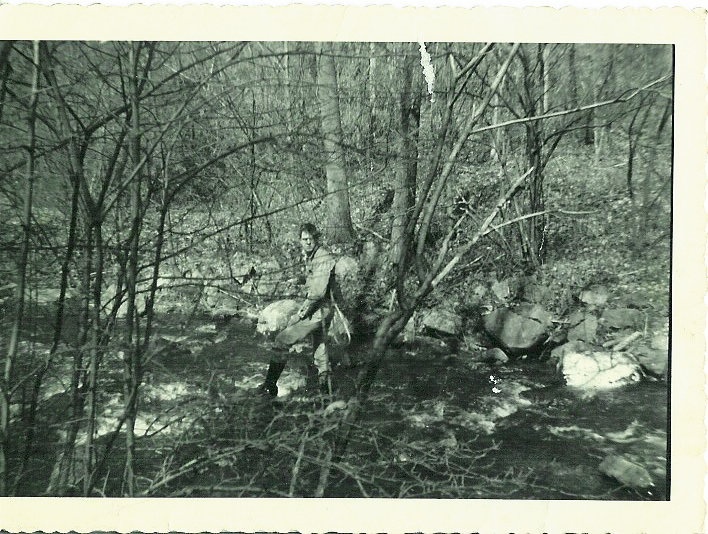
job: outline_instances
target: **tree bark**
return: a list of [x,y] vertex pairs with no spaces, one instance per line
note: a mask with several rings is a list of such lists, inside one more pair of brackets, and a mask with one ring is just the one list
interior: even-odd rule
[[[572,43],[568,45],[569,90],[571,103],[571,107],[579,107],[579,80],[577,67],[576,50],[576,44]],[[580,142],[584,140],[583,137],[585,134],[585,129],[578,130],[580,135],[576,134],[575,136],[576,142]]]
[[83,462],[83,496],[91,496],[93,478],[92,474],[95,455],[94,446],[94,440],[97,405],[99,363],[100,359],[102,327],[101,314],[101,301],[104,260],[103,236],[101,230],[101,222],[94,220],[91,225],[90,231],[95,249],[93,269],[92,270],[95,274],[93,281],[92,294],[91,345],[89,351],[89,362],[85,381],[87,414]]
[[368,126],[366,150],[367,169],[369,173],[373,173],[375,157],[374,153],[376,141],[376,83],[375,79],[376,67],[376,43],[372,42],[369,45],[369,51],[368,74],[367,78],[368,100],[369,107],[368,112]]
[[142,171],[137,167],[142,167],[140,153],[140,121],[138,71],[138,58],[140,45],[132,42],[129,51],[130,72],[128,83],[131,108],[129,153],[132,162],[137,171],[131,182],[130,204],[131,218],[130,236],[127,244],[128,250],[127,287],[128,291],[127,314],[126,349],[124,355],[124,409],[126,414],[125,429],[126,434],[125,446],[124,494],[130,497],[135,495],[135,474],[134,470],[135,452],[135,436],[134,431],[137,412],[137,392],[140,380],[140,363],[141,353],[139,339],[139,319],[137,297],[139,246],[141,223],[141,181]]
[[391,247],[389,252],[391,265],[397,263],[404,245],[405,229],[408,221],[409,213],[415,202],[415,191],[417,178],[418,136],[420,121],[421,91],[413,82],[417,63],[417,54],[407,52],[401,74],[402,82],[399,101],[399,119],[398,154],[395,179],[390,238]]
[[350,208],[348,187],[343,150],[343,142],[336,70],[331,46],[316,43],[316,48],[318,55],[317,70],[318,97],[325,157],[325,169],[327,181],[327,212],[325,234],[330,243],[348,243],[352,241],[354,236]]
[[31,89],[28,107],[29,111],[27,121],[28,126],[24,205],[23,210],[23,238],[18,265],[17,300],[17,308],[10,336],[9,346],[6,355],[2,378],[0,396],[0,496],[6,496],[8,491],[8,469],[6,453],[8,444],[9,414],[14,363],[16,358],[20,333],[24,320],[24,311],[31,232],[35,171],[35,163],[37,106],[39,93],[39,44],[36,40],[33,44],[33,65],[30,84]]
[[[614,77],[615,46],[605,46],[605,54],[606,60],[604,74],[593,84],[594,98],[595,102],[603,99],[607,93],[607,89]],[[594,144],[596,161],[599,161],[602,157],[603,153],[607,151],[610,140],[610,131],[608,125],[601,125],[594,128]]]
[[0,45],[0,121],[2,118],[4,108],[5,98],[7,91],[7,82],[10,71],[10,65],[9,61],[10,53],[14,44],[14,41],[3,41]]

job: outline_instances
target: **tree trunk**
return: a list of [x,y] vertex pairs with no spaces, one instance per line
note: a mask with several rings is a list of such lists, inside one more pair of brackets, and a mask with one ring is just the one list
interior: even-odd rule
[[[137,392],[140,379],[139,316],[137,306],[137,287],[139,246],[141,222],[141,181],[142,171],[138,170],[132,181],[130,199],[131,220],[130,237],[127,244],[128,248],[127,289],[128,289],[126,347],[124,359],[124,408],[126,415],[125,428],[126,436],[125,440],[126,448],[124,479],[124,494],[131,497],[135,494],[135,475],[134,471],[135,453],[135,436],[134,431],[137,412]],[[132,42],[129,51],[129,60],[131,68],[128,84],[131,109],[130,120],[130,138],[129,149],[131,161],[135,167],[140,166],[140,125],[138,85],[138,64],[139,45]]]
[[[598,79],[594,86],[594,93],[595,101],[601,101],[607,94],[607,89],[614,77],[615,46],[606,46],[606,61],[604,75]],[[601,124],[595,127],[594,138],[595,158],[598,163],[606,152],[607,153],[610,147],[611,138],[610,133],[610,126],[606,124]]]
[[538,44],[538,62],[540,67],[539,72],[539,81],[541,89],[541,111],[545,114],[549,109],[550,94],[551,86],[548,64],[549,46],[548,44]]
[[0,72],[5,72],[5,69],[8,64],[8,60],[13,46],[15,41],[9,40],[0,42]]
[[154,307],[157,296],[160,270],[162,259],[162,253],[165,241],[165,231],[167,216],[169,208],[169,192],[168,194],[169,182],[167,175],[164,186],[156,236],[154,244],[155,248],[153,269],[148,297],[146,303],[146,321],[142,343],[143,351],[148,347],[151,339],[154,316]]
[[0,119],[2,118],[4,107],[5,98],[7,91],[7,82],[10,71],[10,66],[9,61],[10,53],[14,44],[14,41],[3,41],[0,45]]
[[[576,45],[572,43],[568,45],[569,86],[570,100],[571,107],[577,107],[580,105],[579,98],[579,92],[578,88],[579,86],[576,55]],[[575,135],[576,142],[580,142],[584,140],[582,136],[585,136],[585,129],[581,129],[578,134]]]
[[6,496],[8,491],[8,469],[6,453],[8,444],[9,416],[14,362],[16,358],[20,333],[23,321],[31,231],[35,172],[36,124],[36,113],[39,91],[39,44],[36,40],[33,44],[33,63],[29,104],[26,171],[25,175],[26,183],[23,212],[23,238],[18,266],[17,301],[17,308],[13,324],[1,382],[0,409],[0,496]]
[[375,80],[376,64],[376,43],[372,42],[369,45],[369,55],[367,83],[369,108],[368,125],[368,131],[366,149],[366,153],[367,169],[370,174],[373,173],[375,157],[374,153],[376,140],[375,119],[376,115],[375,111],[376,101],[376,84]]
[[33,446],[34,440],[36,414],[40,392],[44,377],[49,368],[61,341],[64,321],[64,314],[70,267],[76,245],[76,231],[78,215],[79,185],[78,181],[72,172],[72,188],[70,217],[66,249],[62,262],[57,307],[54,319],[53,336],[52,344],[43,366],[38,370],[34,378],[33,390],[30,402],[22,461],[16,480],[16,486],[21,481],[30,459],[30,452]]
[[348,187],[343,150],[342,146],[343,142],[336,70],[331,47],[317,42],[316,47],[318,53],[317,70],[318,97],[325,157],[326,158],[325,169],[327,181],[327,212],[325,234],[330,243],[350,243],[354,238],[350,209]]
[[90,496],[93,486],[93,466],[95,457],[94,444],[95,425],[97,408],[97,380],[99,368],[102,329],[101,312],[101,301],[104,259],[103,239],[100,221],[94,220],[91,230],[95,249],[95,261],[93,271],[95,275],[93,280],[92,303],[92,312],[91,345],[89,353],[89,362],[86,379],[86,402],[87,408],[86,437],[84,445],[83,470],[83,496]]
[[391,265],[397,263],[404,243],[405,232],[410,210],[413,206],[415,199],[415,191],[417,178],[418,136],[420,120],[421,93],[417,84],[413,84],[414,75],[416,71],[417,57],[414,53],[406,55],[402,73],[402,86],[400,94],[399,109],[400,116],[398,146],[398,154],[392,211],[390,261]]
[[[544,174],[543,161],[544,139],[544,120],[525,123],[525,160],[528,168],[533,168],[531,184],[528,191],[527,210],[531,213],[543,211],[544,207]],[[522,102],[524,115],[531,116],[539,115],[545,113],[544,92],[547,81],[544,62],[544,51],[545,45],[539,44],[536,48],[533,62],[525,50],[520,49],[519,58],[522,64],[523,80]],[[521,222],[519,227],[523,248],[523,257],[528,269],[537,270],[543,261],[544,243],[545,239],[543,219],[531,218]]]
[[[256,194],[257,180],[256,171],[257,167],[256,150],[256,144],[252,143],[250,149],[250,162],[249,185],[249,198],[248,202],[249,210],[248,217],[245,224],[246,238],[250,253],[253,253],[254,241],[254,222],[256,214]],[[252,126],[255,131],[257,125],[256,104],[255,92],[252,92],[252,110],[253,122]]]
[[87,222],[85,231],[82,282],[82,296],[77,337],[73,355],[72,376],[70,390],[71,396],[69,421],[64,432],[62,443],[50,479],[47,492],[54,496],[64,496],[67,492],[68,488],[74,484],[75,452],[76,439],[83,422],[85,394],[84,387],[86,375],[84,365],[84,353],[88,333],[89,311],[91,299],[91,277],[93,262],[93,248],[92,233],[89,229],[91,224]]
[[[545,210],[545,200],[544,187],[545,171],[543,161],[545,130],[545,120],[540,120],[533,123],[534,129],[532,152],[529,161],[529,166],[534,168],[531,191],[531,202],[529,207],[531,214]],[[548,69],[546,64],[547,44],[539,44],[537,50],[538,78],[537,83],[541,93],[539,100],[540,106],[540,114],[545,114],[548,110],[548,92],[550,87]],[[535,269],[543,263],[545,256],[545,216],[529,218],[530,225],[534,238],[532,242],[535,248],[533,260]]]
[[287,149],[288,167],[286,173],[287,176],[296,179],[300,178],[297,173],[294,155],[295,147],[295,140],[293,136],[294,127],[293,110],[294,98],[292,88],[293,84],[290,61],[290,44],[286,41],[284,44],[284,54],[283,58],[284,66],[284,82],[283,86],[285,95],[285,120]]

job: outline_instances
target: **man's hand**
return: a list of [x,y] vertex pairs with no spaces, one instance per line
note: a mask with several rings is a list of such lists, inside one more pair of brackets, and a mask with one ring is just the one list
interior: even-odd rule
[[297,316],[299,320],[303,320],[307,317],[308,307],[309,309],[308,301],[304,301],[297,313]]
[[288,326],[291,326],[296,323],[305,319],[306,315],[307,309],[306,303],[303,304],[299,309],[296,314],[294,314],[289,318],[288,322]]

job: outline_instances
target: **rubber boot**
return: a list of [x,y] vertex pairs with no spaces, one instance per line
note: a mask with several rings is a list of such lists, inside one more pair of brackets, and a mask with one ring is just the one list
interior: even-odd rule
[[277,381],[285,368],[285,362],[275,362],[271,361],[267,371],[264,383],[258,387],[258,392],[262,394],[266,394],[272,397],[276,397],[278,393]]

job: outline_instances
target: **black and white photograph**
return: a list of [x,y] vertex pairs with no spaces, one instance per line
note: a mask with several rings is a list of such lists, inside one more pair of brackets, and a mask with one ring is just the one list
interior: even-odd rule
[[674,340],[689,330],[676,324],[676,220],[687,206],[677,205],[677,45],[667,42],[477,39],[471,31],[468,40],[304,39],[21,39],[0,41],[0,373],[0,494],[4,497],[62,497],[57,502],[160,497],[176,508],[215,498],[265,503],[270,516],[289,498],[307,498],[310,506],[328,499],[446,502],[670,502],[676,498],[674,421],[687,418],[672,400],[675,367],[690,359],[700,373],[702,352],[676,354]]

